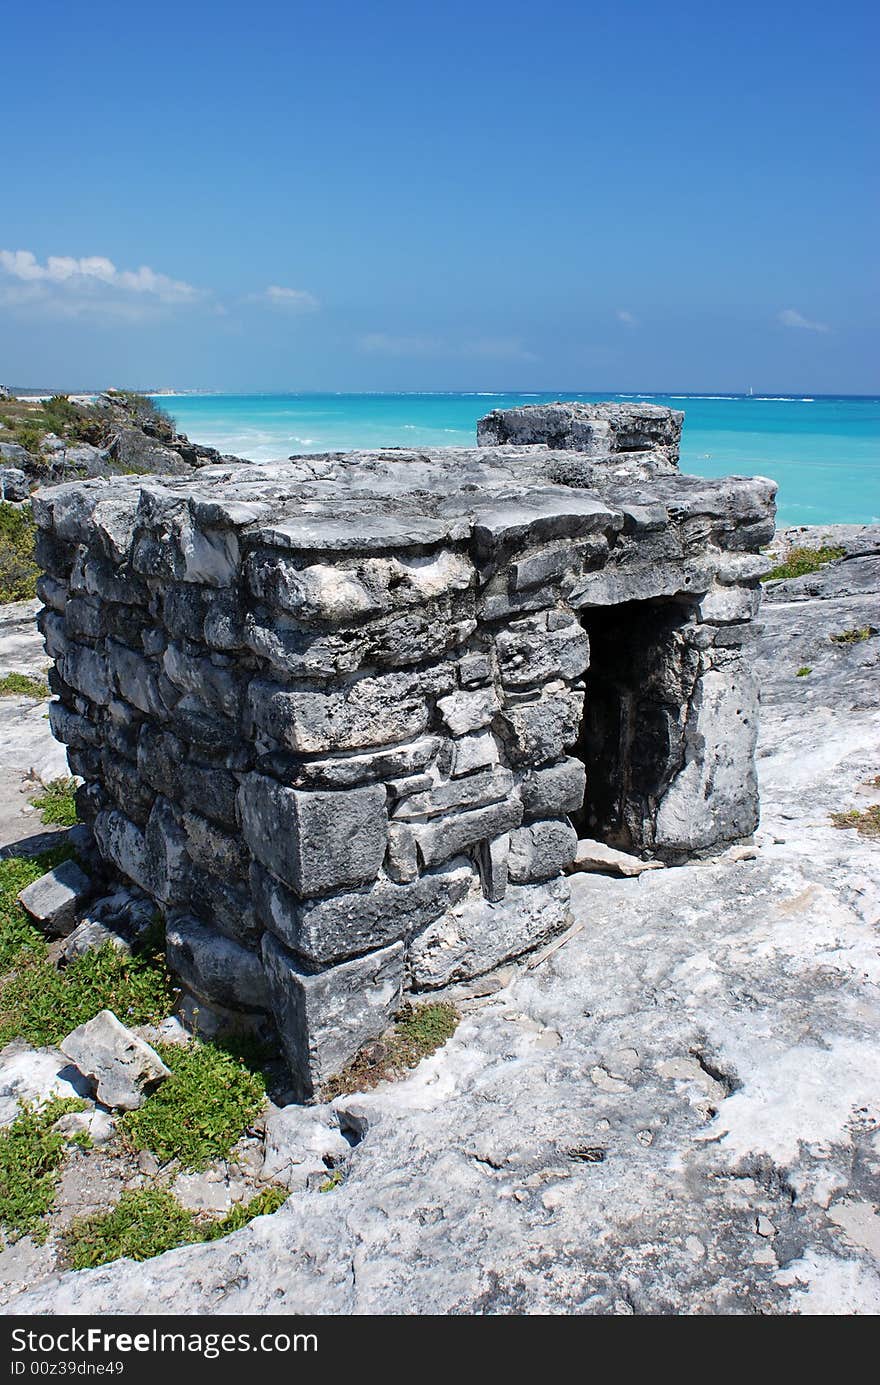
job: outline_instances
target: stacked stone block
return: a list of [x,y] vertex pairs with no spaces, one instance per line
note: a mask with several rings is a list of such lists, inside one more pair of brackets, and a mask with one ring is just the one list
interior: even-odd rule
[[741,646],[764,565],[753,551],[773,533],[773,485],[763,481],[708,482],[672,475],[644,484],[620,479],[627,454],[617,449],[606,472],[598,458],[543,446],[330,455],[264,466],[207,467],[191,480],[126,477],[55,487],[36,496],[42,632],[54,663],[52,725],[83,782],[79,800],[105,862],[156,901],[167,919],[168,962],[182,985],[182,1007],[202,1028],[277,1030],[305,1098],[387,1025],[405,990],[430,990],[478,974],[551,938],[569,921],[565,873],[578,839],[570,819],[585,801],[586,764],[571,752],[582,733],[590,666],[589,612],[634,602],[673,599],[681,616],[658,649],[647,699],[660,700],[680,732],[652,791],[623,786],[621,815],[633,845],[672,857],[746,835],[755,826],[754,689]]

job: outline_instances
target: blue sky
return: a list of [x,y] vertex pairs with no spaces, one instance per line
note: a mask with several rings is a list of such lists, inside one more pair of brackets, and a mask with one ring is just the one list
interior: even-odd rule
[[0,253],[0,381],[71,388],[108,384],[252,390],[519,389],[878,392],[876,7],[860,3],[595,3],[445,0],[441,3],[311,3],[74,5],[34,2],[5,11],[0,111],[4,145]]

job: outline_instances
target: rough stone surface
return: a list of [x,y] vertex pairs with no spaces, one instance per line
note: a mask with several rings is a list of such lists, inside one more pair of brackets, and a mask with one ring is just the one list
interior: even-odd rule
[[880,637],[841,647],[830,635],[869,623],[880,593],[790,601],[771,595],[763,610],[757,665],[763,704],[758,758],[763,819],[751,859],[697,862],[628,879],[572,877],[572,912],[580,928],[548,958],[471,1003],[455,1036],[406,1080],[333,1103],[344,1129],[348,1112],[364,1137],[352,1151],[345,1182],[331,1194],[294,1193],[283,1209],[222,1242],[177,1250],[140,1265],[125,1262],[52,1278],[8,1304],[7,1313],[380,1314],[388,1313],[758,1315],[877,1315],[880,1303],[875,1234],[877,1206],[877,919],[880,914],[880,862],[875,842],[832,825],[828,814],[876,802],[880,744],[876,691],[880,664]]
[[270,934],[265,934],[262,945],[263,958],[281,1035],[304,1098],[312,1096],[324,1081],[342,1068],[351,1055],[384,1031],[400,1004],[404,975],[404,947],[401,942],[318,972],[304,972],[294,956]]
[[316,1179],[322,1181],[326,1179],[331,1168],[347,1160],[351,1153],[351,1146],[340,1130],[338,1115],[331,1107],[323,1106],[305,1108],[292,1105],[272,1110],[266,1121],[263,1163],[260,1172],[261,1180],[267,1183],[281,1183],[291,1189],[303,1188]]
[[105,1009],[66,1036],[60,1046],[62,1051],[80,1071],[94,1082],[98,1098],[106,1106],[124,1110],[136,1109],[142,1105],[149,1091],[170,1075],[170,1071],[151,1047],[124,1026],[111,1011]]
[[74,861],[68,860],[49,871],[19,893],[18,900],[30,916],[48,932],[60,935],[68,932],[74,927],[80,905],[87,899],[93,888],[91,881]]
[[33,1049],[26,1045],[15,1042],[7,1045],[0,1054],[0,1128],[11,1124],[18,1114],[22,1102],[38,1106],[52,1097],[69,1098],[80,1098],[91,1094],[91,1085],[65,1054],[51,1048]]

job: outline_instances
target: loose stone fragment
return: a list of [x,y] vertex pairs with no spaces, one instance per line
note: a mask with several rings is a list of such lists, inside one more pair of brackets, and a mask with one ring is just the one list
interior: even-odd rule
[[17,896],[19,902],[33,919],[50,933],[62,936],[74,927],[79,907],[87,898],[92,891],[92,882],[74,861],[68,859],[23,889]]
[[60,1044],[61,1050],[85,1075],[94,1081],[98,1098],[105,1106],[132,1111],[142,1105],[150,1089],[170,1075],[170,1071],[151,1047],[124,1026],[110,1010],[103,1009],[92,1019],[72,1031]]

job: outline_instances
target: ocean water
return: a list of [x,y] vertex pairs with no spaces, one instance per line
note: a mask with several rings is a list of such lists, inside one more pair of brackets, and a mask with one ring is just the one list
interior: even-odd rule
[[779,525],[880,522],[880,398],[848,396],[787,397],[715,395],[553,394],[387,393],[383,394],[165,395],[156,398],[192,440],[256,461],[275,460],[296,453],[388,446],[474,445],[477,419],[491,409],[563,398],[594,402],[602,399],[650,401],[684,410],[681,469],[706,476],[763,474],[778,481]]

